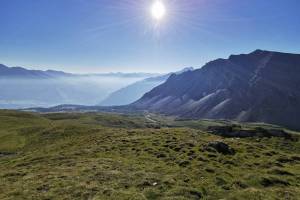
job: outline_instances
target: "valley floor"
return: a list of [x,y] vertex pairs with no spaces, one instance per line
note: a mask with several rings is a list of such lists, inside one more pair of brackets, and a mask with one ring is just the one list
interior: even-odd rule
[[[100,113],[75,114],[71,113],[51,114],[35,114],[11,111],[0,111],[0,199],[171,199],[264,199],[300,199],[300,148],[299,135],[293,132],[293,138],[271,137],[226,138],[209,133],[206,127],[219,125],[226,122],[200,121],[178,121],[156,116],[106,114]],[[210,142],[223,142],[233,149],[234,153],[225,153],[209,147]],[[268,125],[249,125],[245,128],[256,126],[268,127]]]

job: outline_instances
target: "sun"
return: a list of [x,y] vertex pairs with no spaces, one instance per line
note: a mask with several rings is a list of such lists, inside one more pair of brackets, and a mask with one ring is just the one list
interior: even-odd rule
[[164,4],[161,0],[155,0],[151,7],[151,12],[152,18],[158,21],[159,21],[163,19],[166,13],[166,8]]

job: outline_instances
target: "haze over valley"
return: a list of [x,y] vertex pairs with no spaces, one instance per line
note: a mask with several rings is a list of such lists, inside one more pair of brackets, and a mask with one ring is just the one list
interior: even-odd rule
[[0,69],[0,85],[1,83],[0,92],[1,93],[0,100],[0,108],[17,108],[40,107],[48,107],[63,104],[92,105],[96,105],[103,100],[112,92],[140,80],[156,75],[158,74],[144,73],[117,73],[95,74],[87,74],[83,75],[66,73],[58,71],[50,71],[52,70],[44,71],[30,70],[23,68],[10,68],[1,64]]

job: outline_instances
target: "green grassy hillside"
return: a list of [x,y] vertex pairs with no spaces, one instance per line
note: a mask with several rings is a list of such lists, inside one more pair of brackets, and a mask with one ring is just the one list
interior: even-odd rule
[[[173,119],[157,116],[142,115],[130,116],[114,114],[95,113],[79,114],[34,114],[11,111],[0,111],[0,199],[171,199],[263,199],[300,199],[300,143],[298,133],[292,133],[292,138],[271,137],[225,138],[207,132],[208,126],[218,126],[232,124],[226,121],[177,121]],[[223,154],[210,147],[210,142],[221,141],[229,145],[236,153],[228,154]],[[270,125],[262,124],[238,124],[247,130],[254,127],[279,128]]]

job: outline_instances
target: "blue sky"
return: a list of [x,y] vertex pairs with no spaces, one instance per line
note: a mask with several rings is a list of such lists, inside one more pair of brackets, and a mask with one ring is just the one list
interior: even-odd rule
[[166,6],[167,13],[164,19],[157,25],[150,16],[151,0],[0,0],[0,63],[12,66],[24,66],[37,69],[54,69],[80,73],[117,71],[132,72],[138,71],[149,72],[164,72],[175,71],[188,66],[200,67],[208,61],[221,57],[226,57],[232,54],[247,53],[257,49],[261,49],[300,53],[300,0],[294,0],[163,0]]

